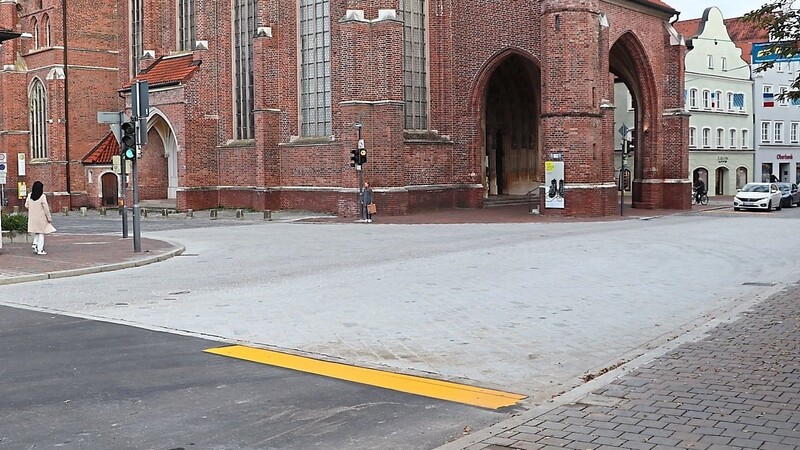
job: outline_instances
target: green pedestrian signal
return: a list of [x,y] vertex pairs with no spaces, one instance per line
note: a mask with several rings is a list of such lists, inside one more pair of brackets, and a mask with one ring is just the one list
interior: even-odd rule
[[120,143],[122,157],[126,160],[134,160],[136,157],[136,138],[135,134],[136,134],[135,126],[133,122],[126,122],[121,125],[121,145]]

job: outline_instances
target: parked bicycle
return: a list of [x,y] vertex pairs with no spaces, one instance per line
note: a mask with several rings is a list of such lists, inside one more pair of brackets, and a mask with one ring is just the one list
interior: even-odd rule
[[[704,194],[701,194],[699,200],[699,204],[703,205],[707,205],[709,201],[709,197],[706,193],[702,193]],[[692,190],[691,195],[692,206],[693,205],[698,204],[697,201],[698,197],[696,194],[696,190]]]

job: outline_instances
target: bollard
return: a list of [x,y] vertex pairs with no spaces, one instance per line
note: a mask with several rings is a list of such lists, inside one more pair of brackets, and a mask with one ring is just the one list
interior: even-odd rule
[[101,207],[99,211],[101,217],[105,217],[107,215],[107,211],[105,207]]
[[69,214],[69,208],[67,207],[63,207],[62,209],[62,213],[66,216],[70,215]]
[[162,212],[162,216],[163,218],[167,218],[169,214],[169,213],[168,209],[163,209]]
[[211,209],[210,212],[210,219],[217,219],[218,215],[217,210],[215,209]]
[[241,209],[237,209],[236,212],[236,218],[238,219],[242,219],[244,216],[243,210]]
[[87,208],[85,207],[80,207],[80,213],[82,217],[85,217],[87,212]]
[[273,220],[272,219],[272,214],[271,210],[265,210],[263,213],[263,219],[269,221]]
[[19,214],[19,206],[13,206],[13,214]]
[[146,218],[147,218],[148,214],[148,212],[147,208],[142,208],[141,207],[140,212],[141,217]]

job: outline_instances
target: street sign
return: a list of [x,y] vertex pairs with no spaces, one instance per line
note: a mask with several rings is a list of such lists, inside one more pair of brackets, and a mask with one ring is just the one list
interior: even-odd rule
[[97,123],[103,123],[116,124],[120,123],[121,117],[120,119],[120,114],[124,114],[119,112],[109,112],[97,111]]
[[629,129],[626,124],[623,123],[621,127],[618,130],[619,133],[624,137],[626,136],[629,130]]

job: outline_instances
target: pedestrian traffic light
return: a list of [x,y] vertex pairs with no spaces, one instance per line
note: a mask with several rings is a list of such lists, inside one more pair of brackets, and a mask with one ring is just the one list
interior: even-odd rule
[[137,157],[135,147],[136,145],[135,126],[133,122],[126,122],[121,125],[121,135],[120,144],[122,157],[126,160],[133,160]]
[[623,141],[625,142],[624,151],[625,155],[629,155],[636,150],[633,141],[627,140]]
[[353,167],[360,164],[359,159],[359,154],[357,149],[352,149],[351,152],[351,158],[350,156],[351,161],[350,166]]
[[367,160],[367,152],[365,148],[360,148],[359,151],[358,160],[358,164],[364,164]]

